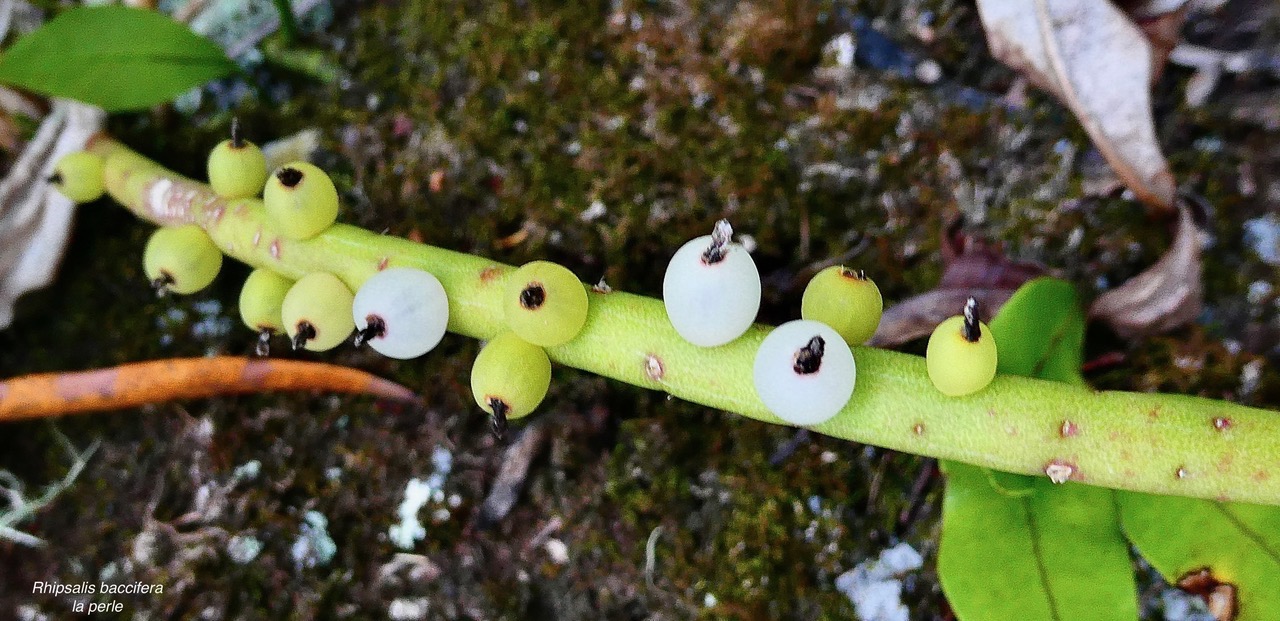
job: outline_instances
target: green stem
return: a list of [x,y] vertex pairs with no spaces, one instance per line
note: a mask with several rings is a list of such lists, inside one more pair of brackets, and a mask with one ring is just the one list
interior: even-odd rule
[[[859,378],[853,398],[837,416],[813,429],[834,437],[1016,473],[1039,475],[1119,489],[1224,500],[1280,504],[1280,414],[1230,403],[1186,396],[1096,391],[1060,383],[1001,375],[985,390],[963,398],[946,398],[931,386],[921,357],[859,346],[855,351]],[[354,289],[383,266],[412,266],[438,276],[449,296],[451,331],[474,338],[489,339],[504,330],[499,301],[503,278],[513,267],[479,257],[428,246],[339,223],[310,241],[284,240],[266,221],[260,199],[222,200],[205,185],[180,177],[107,138],[99,138],[89,148],[107,158],[106,179],[110,195],[141,217],[161,225],[193,223],[203,226],[228,256],[293,277],[314,271],[331,271]],[[669,326],[661,300],[620,292],[592,292],[589,318],[581,334],[568,344],[548,349],[549,356],[558,363],[773,424],[785,424],[765,409],[751,384],[754,351],[770,327],[758,325],[729,345],[705,350],[687,343]]]

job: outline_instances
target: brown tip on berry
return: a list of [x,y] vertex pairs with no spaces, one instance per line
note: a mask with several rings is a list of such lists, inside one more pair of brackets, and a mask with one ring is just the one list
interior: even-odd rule
[[259,327],[257,341],[255,345],[255,354],[259,357],[267,357],[270,353],[270,341],[274,333],[274,329],[270,327]]
[[167,294],[172,286],[176,282],[171,273],[166,270],[161,270],[160,276],[151,281],[151,286],[158,297],[162,297]]
[[58,186],[62,185],[64,180],[60,172],[54,172],[46,178],[46,182],[53,185]]
[[508,414],[511,409],[506,402],[499,398],[494,396],[488,396],[486,401],[491,411],[490,422],[492,431],[496,438],[501,440],[508,429]]
[[317,333],[314,325],[307,321],[303,320],[298,322],[297,326],[297,332],[292,340],[292,346],[294,350],[298,350],[304,348],[308,340],[316,339]]
[[721,219],[714,226],[711,236],[712,240],[710,246],[703,252],[702,257],[703,262],[710,265],[720,262],[727,254],[728,250],[728,246],[731,241],[733,229],[729,222],[725,219]]
[[294,188],[301,182],[304,176],[300,170],[290,167],[286,167],[276,171],[276,176],[282,185],[288,188]]
[[964,321],[962,328],[962,335],[969,343],[976,343],[981,339],[981,334],[979,312],[979,304],[975,298],[970,297],[966,302],[963,312]]
[[810,339],[808,343],[796,353],[793,366],[793,371],[798,374],[805,375],[816,373],[820,368],[825,349],[825,340],[820,336],[815,336]]
[[537,282],[530,283],[521,291],[519,299],[521,306],[528,310],[536,310],[542,306],[546,300],[546,291],[542,284]]
[[245,142],[240,133],[240,126],[238,117],[232,119],[232,121],[230,132],[231,148],[238,149],[244,148]]
[[854,270],[851,268],[841,266],[839,273],[842,277],[853,280],[863,281],[867,280],[865,270]]
[[354,346],[359,347],[370,340],[384,336],[386,331],[386,323],[381,317],[375,314],[369,314],[366,318],[367,325],[362,329],[358,331],[354,340]]

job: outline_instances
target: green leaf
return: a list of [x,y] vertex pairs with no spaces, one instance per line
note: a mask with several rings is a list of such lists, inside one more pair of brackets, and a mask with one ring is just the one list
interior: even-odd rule
[[947,478],[938,566],[942,587],[957,616],[961,621],[1022,621],[1028,619],[1071,621],[1134,621],[1138,614],[1132,563],[1116,517],[1109,490],[1073,483],[1054,485],[1046,478],[991,472],[955,461],[943,464]]
[[[938,568],[943,588],[958,618],[964,621],[1019,621],[1030,619],[1098,621],[1133,621],[1138,613],[1132,565],[1109,490],[1072,483],[1057,486],[1045,478],[994,472],[950,461],[942,465],[947,477]],[[1056,279],[1036,279],[1020,288],[990,325],[999,347],[999,372],[1083,384],[1080,374],[1084,321],[1073,286]]]
[[1053,278],[1038,278],[1024,284],[1010,299],[991,323],[998,347],[998,373],[1050,380],[1079,385],[1086,384],[1081,374],[1085,320],[1075,288],[1071,283]]
[[1116,492],[1125,533],[1144,558],[1169,581],[1175,583],[1188,574],[1206,568],[1217,581],[1231,585],[1239,612],[1238,621],[1274,619],[1280,616],[1280,533],[1280,507],[1218,502],[1197,499],[1126,492]]
[[196,34],[185,26],[153,11],[119,6],[99,6],[71,8],[19,40],[0,59],[0,81],[45,95],[70,98],[99,106],[110,112],[144,108],[167,101],[191,88],[235,72],[237,67],[216,44]]

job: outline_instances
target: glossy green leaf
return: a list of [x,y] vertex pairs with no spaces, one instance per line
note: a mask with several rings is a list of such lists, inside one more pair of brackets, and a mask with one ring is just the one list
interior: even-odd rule
[[0,57],[0,81],[45,95],[70,98],[99,106],[110,112],[143,108],[167,101],[193,87],[234,72],[237,68],[218,45],[196,34],[184,25],[154,11],[117,6],[71,8],[19,40]]
[[1075,288],[1071,283],[1053,278],[1038,278],[1024,284],[1010,299],[991,323],[998,347],[998,373],[1038,378],[1080,385],[1085,383],[1080,371],[1083,361],[1083,348],[1085,320]]
[[1218,581],[1230,584],[1238,610],[1237,621],[1256,621],[1280,618],[1280,507],[1216,502],[1197,499],[1116,491],[1124,532],[1143,557],[1169,581],[1175,583],[1189,573],[1205,569]]
[[[1046,477],[1031,477],[990,471],[950,461],[942,465],[948,479],[943,508],[943,525],[938,564],[942,586],[958,618],[963,621],[1021,621],[1027,619],[1099,621],[1133,621],[1138,613],[1132,565],[1109,490],[1072,483],[1057,486]],[[1056,279],[1037,279],[1020,288],[990,324],[999,348],[999,372],[1082,384],[1080,373],[1084,320],[1073,286]]]

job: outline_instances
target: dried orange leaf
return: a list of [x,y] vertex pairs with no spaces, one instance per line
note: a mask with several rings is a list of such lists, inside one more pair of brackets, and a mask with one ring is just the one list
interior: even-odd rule
[[0,421],[59,416],[67,414],[134,407],[148,403],[236,394],[292,390],[311,390],[363,394],[402,401],[416,401],[416,396],[408,388],[356,369],[328,364],[286,360],[252,359],[227,357],[173,359],[136,363],[91,371],[27,375],[0,382]]

